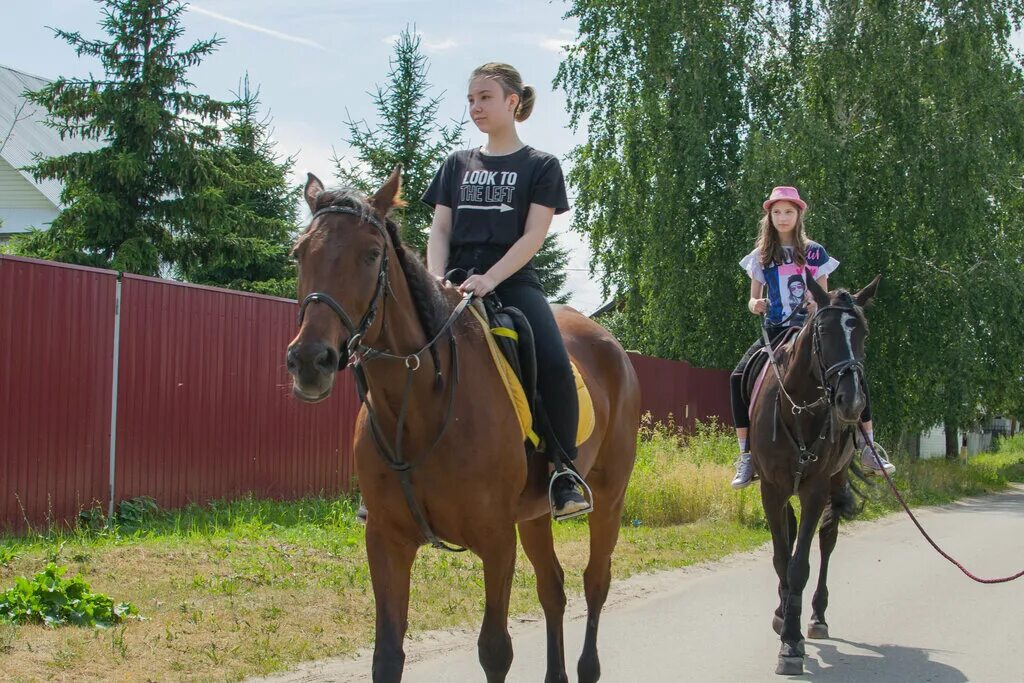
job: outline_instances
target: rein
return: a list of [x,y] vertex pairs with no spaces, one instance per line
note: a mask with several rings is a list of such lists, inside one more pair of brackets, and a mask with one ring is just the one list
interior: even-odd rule
[[[777,439],[777,426],[781,423],[785,434],[798,453],[797,467],[794,475],[793,496],[797,493],[807,467],[818,460],[818,454],[815,449],[830,435],[832,444],[838,431],[835,407],[835,388],[829,380],[834,377],[836,387],[844,374],[851,371],[857,373],[862,383],[864,379],[864,360],[854,357],[851,350],[851,356],[828,367],[824,363],[821,345],[820,316],[824,311],[833,310],[854,313],[853,307],[830,305],[819,308],[811,318],[812,356],[818,365],[821,384],[818,388],[822,393],[818,399],[810,403],[798,404],[786,389],[778,362],[767,333],[766,317],[762,324],[762,335],[768,356],[779,386],[779,391],[776,395],[775,410],[773,421],[773,442]],[[809,448],[804,439],[799,418],[801,413],[811,410],[821,405],[829,406],[829,415],[818,436]],[[796,417],[794,435],[785,421],[780,419],[778,411],[784,397],[789,403],[792,414]],[[784,322],[791,320],[802,308],[798,308]]]
[[[323,303],[336,313],[349,335],[345,356],[339,354],[339,371],[343,369],[346,356],[352,358],[348,364],[352,370],[360,403],[366,408],[372,435],[379,455],[398,476],[410,512],[426,541],[434,548],[454,552],[464,552],[466,548],[452,546],[446,543],[435,534],[430,526],[423,508],[415,495],[411,478],[412,470],[423,462],[436,447],[450,425],[459,376],[458,350],[456,338],[452,327],[474,297],[470,292],[465,295],[433,338],[415,352],[408,354],[396,354],[364,344],[362,339],[374,321],[382,296],[386,304],[387,292],[390,288],[387,275],[389,261],[387,249],[388,240],[384,226],[376,217],[352,208],[336,206],[329,206],[316,211],[311,220],[328,213],[339,213],[353,215],[375,227],[382,236],[385,246],[374,295],[359,324],[355,325],[339,303],[326,292],[313,292],[306,297],[300,306],[297,323],[301,327],[307,307],[312,303]],[[410,401],[414,375],[421,365],[421,354],[431,351],[437,370],[437,378],[441,381],[441,371],[435,345],[446,333],[449,338],[451,376],[448,386],[448,396],[444,416],[437,435],[429,447],[411,462],[404,456],[402,446],[403,431]],[[366,362],[378,358],[403,361],[406,368],[406,376],[398,416],[394,446],[389,445],[369,397],[369,387],[364,366]]]

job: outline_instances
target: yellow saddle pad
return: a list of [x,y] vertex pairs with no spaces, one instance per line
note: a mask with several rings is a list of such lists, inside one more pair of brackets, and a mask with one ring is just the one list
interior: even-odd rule
[[[539,438],[532,428],[532,416],[522,385],[508,361],[501,352],[493,337],[494,333],[481,313],[472,305],[467,307],[479,321],[485,332],[485,338],[489,349],[521,427],[523,439],[529,439],[536,447],[539,443]],[[576,444],[578,446],[585,442],[592,434],[595,426],[595,415],[591,396],[574,361],[571,362],[576,384],[579,407],[579,422],[577,431]],[[502,329],[503,334],[515,333]]]

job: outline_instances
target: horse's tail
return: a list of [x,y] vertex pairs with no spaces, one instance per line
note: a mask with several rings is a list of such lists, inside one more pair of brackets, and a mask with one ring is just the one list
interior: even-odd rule
[[847,470],[844,484],[837,493],[831,496],[831,504],[833,515],[837,517],[848,521],[853,519],[863,511],[867,498],[864,492],[856,484],[861,483],[867,486],[872,486],[871,482],[867,479],[855,457],[851,462]]

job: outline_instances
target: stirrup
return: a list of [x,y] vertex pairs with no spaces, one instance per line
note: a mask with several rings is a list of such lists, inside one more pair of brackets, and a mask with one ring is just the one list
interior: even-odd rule
[[[588,514],[593,511],[594,507],[592,491],[585,481],[574,470],[565,468],[560,471],[555,471],[550,478],[548,490],[548,500],[552,518],[556,521],[562,521]],[[586,507],[566,514],[558,515],[556,514],[553,496],[554,484],[558,478],[568,476],[576,482],[583,490],[583,496],[587,504]]]

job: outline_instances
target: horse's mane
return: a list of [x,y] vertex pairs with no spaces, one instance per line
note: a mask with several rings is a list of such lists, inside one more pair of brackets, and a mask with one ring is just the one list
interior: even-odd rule
[[[427,270],[418,254],[407,248],[402,242],[398,225],[392,219],[386,218],[385,225],[398,259],[400,267],[404,274],[421,324],[428,339],[436,335],[447,319],[450,313],[447,307],[438,282]],[[353,188],[342,188],[322,191],[317,197],[314,212],[329,206],[336,206],[359,210],[362,220],[369,220],[374,214],[374,209],[369,203],[364,194]],[[307,237],[305,232],[296,242],[296,247]]]

